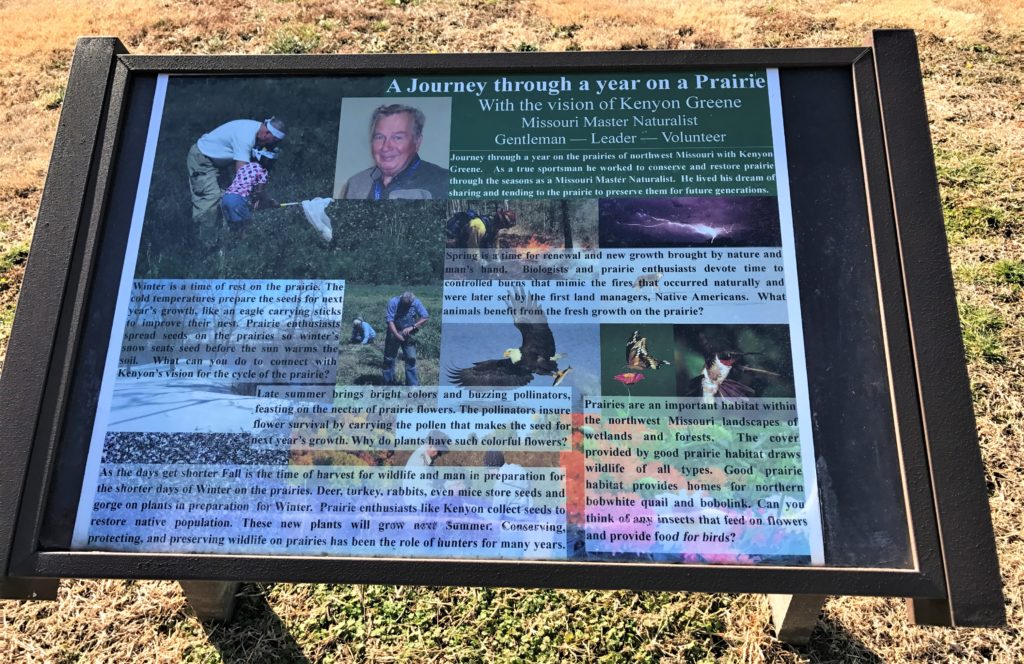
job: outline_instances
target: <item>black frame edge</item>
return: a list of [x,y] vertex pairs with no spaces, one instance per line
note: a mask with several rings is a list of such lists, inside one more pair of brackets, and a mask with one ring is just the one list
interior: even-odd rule
[[107,83],[108,93],[98,130],[96,146],[80,215],[81,224],[71,262],[63,311],[51,363],[47,389],[40,410],[52,416],[45,419],[40,418],[36,431],[37,443],[31,454],[15,540],[11,549],[11,570],[17,571],[19,561],[26,559],[38,550],[50,486],[55,480],[55,465],[66,423],[74,373],[78,368],[77,357],[88,323],[87,313],[91,297],[103,297],[101,292],[93,293],[93,272],[98,256],[117,150],[120,139],[120,124],[127,99],[129,71],[118,59]]
[[944,580],[939,537],[934,517],[931,485],[914,369],[914,358],[896,230],[885,147],[885,138],[878,101],[877,78],[872,58],[859,59],[853,66],[854,97],[857,107],[869,222],[876,268],[879,305],[882,315],[885,352],[888,363],[890,391],[896,423],[897,448],[905,487],[921,487],[918,491],[905,491],[908,524],[916,566],[931,577]]
[[108,104],[110,84],[118,56],[128,51],[117,38],[88,36],[77,41],[43,193],[19,301],[32,301],[32,308],[20,307],[12,329],[0,385],[4,399],[0,400],[0,448],[4,451],[5,463],[0,465],[0,514],[0,598],[55,598],[55,579],[9,578],[14,538],[26,482],[29,459],[32,454],[59,331],[78,236],[84,226],[80,222],[98,156],[96,151]]
[[848,47],[844,48],[807,48],[665,51],[657,50],[632,52],[612,51],[512,53],[402,54],[218,55],[127,55],[120,58],[132,72],[161,73],[246,74],[258,69],[263,74],[284,74],[367,73],[382,69],[440,73],[450,70],[469,73],[505,68],[509,70],[545,72],[571,67],[579,71],[605,70],[615,68],[624,71],[653,70],[680,66],[680,53],[685,53],[685,66],[710,68],[847,66],[869,52],[869,47]]
[[[902,261],[926,445],[948,595],[948,608],[951,624],[958,626],[997,626],[1005,624],[1006,616],[980,450],[971,399],[947,244],[915,34],[909,30],[877,30],[871,35],[895,217]],[[931,349],[926,358],[919,355],[920,348]],[[915,614],[923,618],[935,611],[920,611]]]
[[171,580],[250,581],[257,582],[371,584],[433,586],[549,588],[745,593],[820,594],[941,598],[945,594],[940,582],[916,571],[881,569],[696,565],[603,562],[525,561],[470,559],[362,558],[213,554],[140,554],[90,551],[86,552],[37,552],[26,565],[35,575],[77,578],[117,578]]

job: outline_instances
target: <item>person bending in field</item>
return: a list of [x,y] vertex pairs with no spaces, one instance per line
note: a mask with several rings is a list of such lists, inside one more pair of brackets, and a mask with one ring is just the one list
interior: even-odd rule
[[272,117],[262,121],[241,119],[228,122],[201,136],[190,148],[187,157],[187,166],[192,204],[192,217],[195,222],[213,221],[222,198],[221,178],[231,176],[251,161],[251,151],[255,148],[272,149],[285,138],[285,123],[280,119]]
[[385,341],[382,376],[384,385],[398,385],[395,366],[400,351],[405,365],[405,386],[419,386],[419,381],[416,367],[417,355],[415,334],[428,322],[429,313],[419,299],[410,291],[389,299],[386,309],[387,334]]
[[354,321],[349,341],[348,343],[364,345],[372,344],[376,336],[376,332],[372,326],[360,317],[356,317]]
[[277,156],[277,152],[260,148],[253,148],[251,160],[239,168],[232,183],[221,198],[221,207],[225,220],[231,224],[245,224],[251,220],[253,210],[263,208],[277,208],[279,203],[264,194],[263,189],[268,181],[269,172]]

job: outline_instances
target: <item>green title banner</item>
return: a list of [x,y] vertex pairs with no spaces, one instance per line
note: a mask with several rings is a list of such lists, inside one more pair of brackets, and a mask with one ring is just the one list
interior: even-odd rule
[[776,195],[766,71],[760,70],[723,73],[659,72],[615,77],[592,75],[393,78],[386,83],[386,94],[397,96],[444,96],[452,98],[449,196],[457,198],[488,197],[518,198],[551,197]]

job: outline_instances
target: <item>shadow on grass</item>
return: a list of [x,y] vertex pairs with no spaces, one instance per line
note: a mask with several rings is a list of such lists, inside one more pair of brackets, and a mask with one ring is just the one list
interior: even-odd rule
[[795,650],[808,659],[811,664],[840,662],[862,664],[886,664],[884,660],[866,645],[854,636],[839,621],[823,616],[820,620],[818,627],[814,631],[808,644]]
[[225,664],[254,664],[268,662],[302,664],[310,661],[267,601],[265,590],[258,586],[243,584],[237,596],[235,612],[231,621],[227,623],[202,623],[203,628],[209,641],[217,650]]
[[382,376],[378,374],[362,374],[353,379],[352,384],[357,385],[384,385],[384,381]]

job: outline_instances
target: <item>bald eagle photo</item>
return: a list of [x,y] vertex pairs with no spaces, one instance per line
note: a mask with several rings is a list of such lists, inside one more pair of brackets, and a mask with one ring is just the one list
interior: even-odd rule
[[474,363],[472,367],[448,370],[448,377],[453,384],[463,387],[487,386],[494,387],[519,387],[530,383],[535,375],[552,376],[554,380],[552,386],[558,386],[571,369],[559,370],[557,362],[560,357],[556,351],[554,338],[544,313],[535,297],[519,287],[509,293],[505,300],[514,323],[522,337],[522,345],[518,348],[510,348],[504,351],[502,359],[492,359]]

